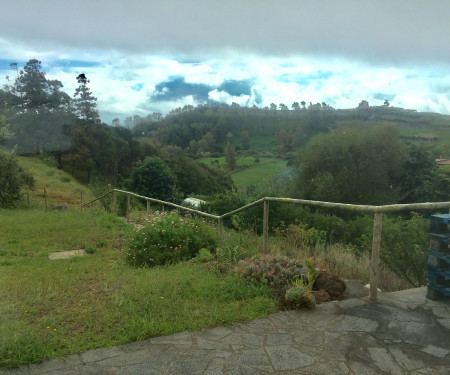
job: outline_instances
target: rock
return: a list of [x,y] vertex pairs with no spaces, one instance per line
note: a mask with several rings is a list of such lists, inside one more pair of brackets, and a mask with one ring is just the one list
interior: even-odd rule
[[322,289],[314,292],[316,303],[317,304],[318,304],[331,301],[331,297],[329,293],[325,290]]
[[319,290],[323,290],[327,291],[330,296],[332,300],[340,300],[344,299],[344,295],[346,288],[345,283],[341,279],[327,271],[322,271],[318,276],[315,281],[314,285],[314,289]]

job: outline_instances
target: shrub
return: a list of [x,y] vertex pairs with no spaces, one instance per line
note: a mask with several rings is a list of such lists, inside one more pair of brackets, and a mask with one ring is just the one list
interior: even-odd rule
[[220,262],[230,264],[235,264],[244,259],[247,257],[247,254],[244,247],[240,246],[235,246],[233,247],[217,248],[216,251],[215,257],[218,262]]
[[252,258],[246,259],[239,262],[235,271],[245,278],[256,282],[262,284],[268,285],[276,296],[282,301],[288,288],[292,286],[292,281],[308,271],[297,261],[283,256],[253,256]]
[[174,198],[176,180],[175,176],[165,162],[158,157],[149,157],[147,156],[142,163],[136,166],[132,172],[131,177],[131,190],[141,195],[163,200],[170,200]]
[[21,197],[20,190],[23,185],[34,186],[34,177],[29,173],[23,170],[18,164],[14,156],[0,149],[0,207],[9,207],[14,206]]
[[427,256],[429,245],[429,219],[424,218],[414,212],[410,220],[406,220],[400,217],[395,218],[383,217],[383,223],[381,249],[381,259],[392,271],[415,287],[424,285],[426,281]]
[[188,217],[182,217],[175,213],[157,213],[146,219],[145,225],[135,233],[128,250],[126,258],[129,263],[134,266],[154,266],[175,263],[193,258],[196,256],[200,249],[204,248],[213,249],[216,244],[216,237],[213,229],[200,219],[195,219]]

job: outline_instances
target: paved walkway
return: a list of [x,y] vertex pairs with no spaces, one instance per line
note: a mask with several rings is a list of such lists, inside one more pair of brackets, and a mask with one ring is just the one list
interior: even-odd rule
[[37,374],[66,375],[103,374],[107,375],[172,374],[379,374],[450,374],[450,304],[446,302],[436,302],[425,299],[426,287],[393,293],[381,294],[378,303],[371,303],[364,299],[352,299],[320,305],[313,310],[303,310],[278,313],[266,318],[228,328],[220,327],[192,332],[185,332],[105,349],[99,349],[9,371],[0,371],[0,375]]

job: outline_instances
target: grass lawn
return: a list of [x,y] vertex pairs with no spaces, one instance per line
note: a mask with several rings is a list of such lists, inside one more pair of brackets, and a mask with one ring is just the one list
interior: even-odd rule
[[[219,276],[198,265],[180,264],[157,268],[133,268],[124,263],[124,249],[134,228],[115,217],[95,210],[82,212],[74,211],[60,212],[37,210],[16,209],[0,211],[0,367],[12,367],[100,347],[106,347],[156,336],[220,325],[228,325],[266,316],[276,311],[277,306],[266,287],[252,285],[235,276]],[[48,260],[49,252],[81,248],[89,249],[90,254],[66,260]]]
[[[286,161],[278,158],[264,157],[257,158],[252,156],[248,156],[244,157],[239,157],[236,159],[237,163],[237,168],[231,174],[232,179],[237,188],[244,188],[253,185],[260,184],[282,173],[286,170]],[[206,164],[216,163],[221,166],[225,165],[225,157],[214,158],[210,157],[208,158],[198,159]],[[256,160],[260,160],[257,163]],[[215,162],[217,159],[218,163]]]

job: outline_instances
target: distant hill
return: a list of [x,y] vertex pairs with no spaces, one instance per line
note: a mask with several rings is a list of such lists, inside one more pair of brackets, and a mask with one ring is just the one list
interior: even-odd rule
[[[158,117],[157,121],[144,120],[136,123],[132,129],[133,137],[156,141],[162,145],[173,145],[189,151],[193,155],[204,157],[214,153],[223,153],[226,144],[231,143],[239,151],[269,151],[274,156],[284,157],[289,153],[302,147],[317,133],[326,132],[341,126],[375,126],[385,123],[390,123],[398,126],[401,137],[412,142],[429,142],[437,144],[450,144],[450,116],[388,106],[377,106],[348,109],[335,109],[325,104],[317,103],[303,109],[289,110],[286,106],[261,109],[257,108],[245,108],[237,106],[215,106],[203,105],[195,107],[187,106],[176,110],[162,119]],[[255,149],[256,144],[264,144],[264,148]]]

